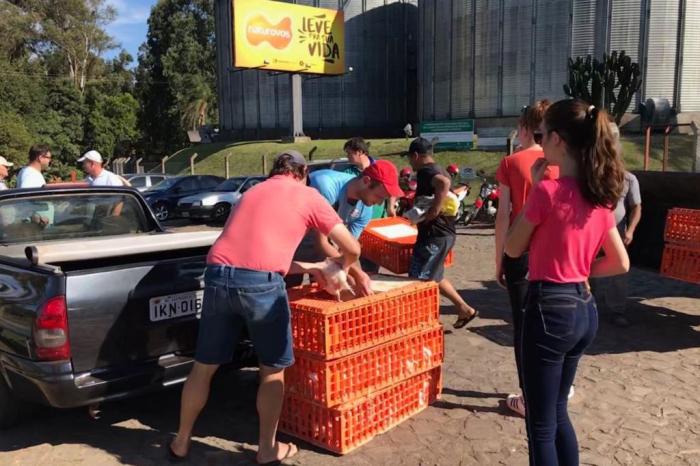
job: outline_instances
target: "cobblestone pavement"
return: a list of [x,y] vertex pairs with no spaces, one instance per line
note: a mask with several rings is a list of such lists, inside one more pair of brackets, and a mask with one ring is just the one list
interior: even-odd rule
[[[630,318],[634,326],[624,330],[611,326],[603,316],[599,335],[580,365],[570,411],[579,436],[582,464],[609,465],[700,465],[700,287],[665,279],[653,272],[634,270],[631,276]],[[456,250],[457,264],[447,273],[466,299],[481,310],[482,317],[466,330],[451,330],[453,310],[443,305],[441,318],[447,331],[443,397],[435,405],[344,457],[334,456],[300,442],[301,452],[288,463],[302,465],[519,465],[528,463],[523,419],[509,415],[502,400],[517,387],[512,351],[507,295],[493,282],[492,230],[476,228],[461,231]],[[18,428],[0,433],[0,465],[165,465],[163,445],[176,426],[180,390],[179,386],[157,394],[103,405],[98,419],[90,418],[86,409],[66,410],[40,410]],[[205,465],[252,464],[257,428],[255,405],[256,371],[229,371],[217,377],[210,402],[197,425],[190,464]]]

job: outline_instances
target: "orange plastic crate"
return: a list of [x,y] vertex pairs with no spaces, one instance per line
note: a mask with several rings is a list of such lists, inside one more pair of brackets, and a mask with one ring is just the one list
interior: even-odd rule
[[385,292],[344,302],[340,302],[316,287],[308,285],[288,290],[291,310],[291,319],[295,353],[303,352],[310,356],[329,360],[345,356],[423,329],[432,327],[438,322],[439,308],[439,292],[437,284],[433,282],[409,282],[407,285]]
[[444,348],[442,327],[438,325],[431,329],[413,334],[355,354],[327,362],[297,354],[295,364],[285,371],[285,379],[286,389],[290,394],[328,406],[349,402],[396,383],[411,376],[441,365],[443,360]]
[[336,453],[345,454],[369,441],[375,436],[389,430],[424,409],[438,398],[441,391],[441,368],[438,367],[356,401],[330,408],[320,406],[310,401],[290,395],[286,397],[279,426],[279,430]]
[[[375,227],[397,225],[402,224],[407,225],[411,225],[409,221],[401,217],[390,217],[372,220],[363,231],[359,239],[362,249],[362,256],[367,259],[397,274],[403,274],[408,272],[415,242],[418,234],[400,238],[388,238],[371,230]],[[453,250],[451,250],[445,260],[445,266],[448,267],[453,264]]]
[[661,270],[661,275],[668,277],[693,283],[700,284],[700,244],[696,247],[667,244],[664,249]]
[[678,208],[674,208],[668,211],[665,227],[665,233],[664,237],[667,242],[691,244],[700,248],[700,210]]

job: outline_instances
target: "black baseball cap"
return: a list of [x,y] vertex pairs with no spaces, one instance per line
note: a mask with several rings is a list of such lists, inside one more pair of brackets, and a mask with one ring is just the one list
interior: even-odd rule
[[426,155],[432,153],[433,147],[431,142],[424,138],[418,137],[411,142],[408,151],[407,155],[414,153],[421,155]]

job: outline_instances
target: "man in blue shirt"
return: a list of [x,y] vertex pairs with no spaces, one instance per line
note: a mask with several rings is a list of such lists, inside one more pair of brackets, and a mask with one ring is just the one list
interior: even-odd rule
[[[404,195],[398,184],[398,173],[396,168],[391,162],[379,160],[365,169],[359,176],[328,169],[315,171],[309,175],[309,185],[318,190],[321,194],[335,209],[354,237],[358,238],[372,217],[372,206],[382,203],[389,197]],[[321,260],[325,257],[337,257],[339,253],[326,237],[316,232],[303,239],[294,260]],[[362,296],[372,294],[370,277],[361,269],[358,263],[350,268],[349,273],[356,283],[355,290]],[[288,280],[288,285],[293,286],[301,283]]]
[[[358,238],[372,217],[373,207],[362,202],[360,194],[369,190],[364,187],[361,178],[354,175],[329,169],[315,171],[309,175],[309,185],[319,191],[324,198],[332,205],[354,237]],[[353,191],[351,198],[348,194],[349,190]],[[382,196],[382,192],[376,194]]]

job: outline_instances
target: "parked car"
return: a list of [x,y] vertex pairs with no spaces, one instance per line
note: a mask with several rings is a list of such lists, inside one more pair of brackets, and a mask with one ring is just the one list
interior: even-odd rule
[[326,169],[332,169],[338,171],[344,171],[353,165],[345,158],[338,158],[340,159],[310,161],[308,164],[308,168],[309,172],[313,172],[317,170]]
[[174,217],[177,206],[180,199],[200,193],[210,191],[225,180],[221,177],[208,175],[190,175],[168,178],[154,187],[150,188],[143,193],[145,199],[155,214],[156,218],[160,221],[164,221]]
[[265,180],[266,176],[256,176],[248,177],[244,176],[230,178],[217,185],[213,190],[182,198],[178,203],[176,215],[181,217],[205,220],[210,220],[217,223],[224,223],[228,217],[232,207],[238,203],[241,197],[248,189]]
[[[0,428],[7,428],[28,417],[23,410],[28,402],[63,408],[73,408],[156,390],[184,381],[192,366],[203,294],[203,275],[208,251],[218,235],[217,231],[166,233],[138,192],[128,187],[49,187],[0,192]],[[255,364],[252,345],[245,339],[236,349],[235,366]]]
[[140,174],[127,174],[121,175],[135,188],[141,192],[145,191],[148,189],[157,185],[161,182],[172,176],[163,174],[158,174],[142,173]]

